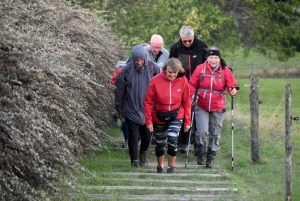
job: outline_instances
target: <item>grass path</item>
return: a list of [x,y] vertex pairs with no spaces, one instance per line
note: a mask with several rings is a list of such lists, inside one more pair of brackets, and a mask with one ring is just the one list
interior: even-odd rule
[[[200,166],[196,164],[195,156],[190,152],[187,166],[185,166],[185,154],[178,154],[176,163],[175,174],[166,174],[166,167],[163,174],[156,174],[156,166],[154,150],[154,146],[151,146],[149,152],[149,161],[147,167],[138,168],[134,168],[130,166],[128,153],[126,149],[122,149],[119,143],[122,139],[118,137],[115,140],[116,144],[109,149],[109,155],[105,154],[94,157],[89,157],[84,162],[88,169],[93,171],[95,178],[79,178],[78,180],[83,190],[86,194],[85,198],[80,196],[82,200],[245,200],[246,198],[238,193],[238,188],[231,178],[230,174],[225,174],[217,165],[212,169],[208,169],[204,166]],[[100,166],[98,162],[105,160],[105,165]]]

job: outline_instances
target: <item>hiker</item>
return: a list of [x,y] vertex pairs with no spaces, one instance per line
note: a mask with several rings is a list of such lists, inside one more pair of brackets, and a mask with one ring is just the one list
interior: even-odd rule
[[149,86],[144,103],[144,108],[146,119],[146,125],[150,132],[153,132],[156,137],[156,144],[155,149],[157,160],[157,173],[162,173],[164,166],[164,151],[167,145],[168,165],[167,173],[174,173],[174,169],[177,152],[177,141],[180,129],[184,121],[184,131],[186,132],[190,129],[191,103],[188,82],[184,70],[180,61],[176,58],[172,58],[167,60],[163,66],[163,71],[151,80]]
[[[117,85],[117,80],[119,73],[122,71],[123,67],[128,63],[124,62],[118,62],[118,63],[115,70],[114,71],[111,75],[109,81],[112,84]],[[121,121],[121,129],[123,133],[124,139],[124,145],[122,145],[122,149],[123,148],[127,149],[128,147],[128,127],[126,121],[127,120],[123,121],[125,122]],[[118,115],[115,115],[114,113],[113,117],[115,124],[118,125],[118,119],[119,119]],[[116,88],[115,87],[113,90],[114,94],[116,90]]]
[[[206,59],[206,48],[208,47],[206,43],[198,38],[195,34],[193,28],[189,26],[184,26],[179,30],[180,37],[178,41],[171,46],[170,51],[170,58],[175,57],[173,58],[178,58],[181,62],[186,74],[187,79],[189,80],[192,74],[198,65],[202,64]],[[189,140],[189,132],[184,132],[182,127],[179,135],[178,142],[178,146],[181,153],[186,153],[187,149],[187,145]],[[194,130],[191,134],[194,136]],[[194,137],[191,138],[193,142]]]
[[[155,34],[153,35],[152,36],[150,42],[145,46],[144,46],[148,59],[149,59],[158,64],[160,68],[160,71],[162,71],[162,67],[163,65],[169,57],[169,52],[164,48],[163,47],[163,39],[161,35]],[[155,135],[153,135],[151,144],[155,144]]]
[[[117,111],[122,122],[126,121],[128,126],[129,133],[128,138],[128,145],[131,164],[133,167],[146,166],[147,152],[150,142],[150,138],[151,136],[147,131],[145,123],[144,106],[143,104],[149,84],[149,83],[153,76],[160,72],[159,66],[155,63],[147,59],[145,51],[142,45],[137,45],[132,48],[132,61],[127,63],[123,70],[119,74],[118,78],[116,91],[115,96],[115,103]],[[140,150],[139,149],[138,144],[139,134],[141,139]]]
[[148,45],[144,47],[146,51],[148,58],[149,59],[155,62],[162,68],[163,65],[169,57],[169,52],[164,48],[163,47],[163,40],[162,36],[155,34],[153,35],[152,35],[151,39]]
[[[153,35],[152,36],[150,41],[148,44],[144,43],[142,44],[146,52],[148,59],[158,64],[162,72],[162,67],[165,62],[169,57],[169,52],[164,48],[163,47],[163,40],[162,36],[155,34]],[[132,61],[132,57],[129,57],[128,61]]]
[[[237,84],[231,71],[226,65],[225,61],[221,57],[220,51],[216,48],[212,48],[207,51],[207,61],[197,67],[190,79],[189,85],[190,89],[191,99],[197,89],[198,89],[197,102],[196,101],[195,114],[196,123],[195,142],[197,155],[197,165],[204,165],[204,157],[206,151],[206,167],[211,169],[214,165],[214,160],[220,147],[219,143],[220,137],[220,133],[222,129],[222,123],[225,118],[226,112],[226,95],[225,91],[226,89],[231,96],[236,96],[237,91],[235,88]],[[208,138],[207,153],[206,150],[206,142]]]

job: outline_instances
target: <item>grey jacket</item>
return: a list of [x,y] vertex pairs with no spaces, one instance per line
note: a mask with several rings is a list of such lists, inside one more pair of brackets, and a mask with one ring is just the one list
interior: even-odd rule
[[160,56],[158,57],[157,62],[156,60],[152,53],[150,49],[150,45],[145,45],[147,46],[144,46],[145,51],[148,58],[149,59],[152,61],[156,62],[158,64],[162,72],[162,67],[163,65],[169,57],[169,53],[166,49],[162,48],[162,49],[158,55]]
[[[123,115],[130,120],[142,125],[145,124],[145,120],[143,103],[145,98],[149,83],[152,78],[154,74],[159,74],[160,70],[159,66],[153,62],[153,67],[151,68],[144,49],[142,45],[138,45],[132,48],[132,57],[133,61],[129,62],[123,69],[118,76],[117,86],[115,94],[115,103],[117,111],[120,115]],[[144,59],[146,64],[141,68],[134,66],[134,61],[139,58]]]

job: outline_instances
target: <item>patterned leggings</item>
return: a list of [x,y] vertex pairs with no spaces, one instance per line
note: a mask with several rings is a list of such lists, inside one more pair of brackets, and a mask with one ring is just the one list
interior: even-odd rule
[[183,122],[183,119],[175,119],[174,121],[164,124],[154,124],[154,128],[156,139],[156,145],[155,149],[157,158],[158,157],[163,156],[166,145],[167,143],[168,145],[167,154],[172,156],[176,156],[177,154],[177,144],[179,132]]

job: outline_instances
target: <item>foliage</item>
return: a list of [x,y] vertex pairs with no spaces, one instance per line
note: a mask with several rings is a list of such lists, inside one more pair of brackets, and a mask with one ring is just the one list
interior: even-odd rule
[[106,19],[110,21],[112,29],[120,38],[124,43],[125,46],[131,47],[139,43],[149,42],[152,34],[160,34],[163,36],[165,45],[169,46],[179,39],[179,30],[182,25],[189,25],[193,27],[197,36],[202,39],[211,46],[217,46],[221,49],[233,51],[235,47],[234,45],[240,42],[240,35],[234,31],[234,21],[230,15],[223,14],[220,10],[218,6],[212,4],[207,1],[202,1],[200,2],[195,0],[167,1],[158,0],[148,1],[142,0],[134,1],[126,0],[121,2],[116,0],[113,0],[102,4],[98,1],[91,2],[81,1],[83,6],[90,8],[90,9],[105,10]]
[[190,0],[185,0],[181,1],[177,0],[171,1],[156,0],[150,1],[143,0],[131,1],[133,0],[92,1],[76,0],[76,3],[80,4],[93,10],[102,10],[107,20],[111,22],[111,26],[114,31],[129,49],[134,45],[141,43],[148,42],[152,34],[161,34],[165,41],[165,45],[168,46],[177,41],[179,36],[178,31],[182,25],[190,25],[195,28],[195,33],[210,46],[217,46],[226,54],[235,54],[235,51],[240,47],[241,43],[246,46],[245,56],[247,56],[251,48],[264,55],[280,61],[285,61],[289,58],[295,56],[295,52],[300,52],[300,30],[299,1],[292,1],[291,5],[285,2],[270,0],[259,1],[257,0],[206,0],[202,1]]
[[[295,52],[300,52],[300,12],[293,8],[293,6],[283,2],[279,2],[275,3],[271,0],[267,1],[257,1],[249,0],[248,3],[253,11],[251,15],[255,22],[251,36],[251,41],[253,41],[249,47],[253,47],[261,53],[270,57],[274,57],[280,61],[284,61],[291,57],[295,56]],[[273,51],[277,55],[272,56]]]
[[113,111],[113,95],[110,84],[106,81],[117,60],[122,59],[123,53],[112,34],[106,35],[109,31],[104,20],[99,20],[95,14],[83,9],[74,10],[67,6],[65,1],[57,0],[49,0],[15,1],[5,0],[1,2],[0,45],[0,137],[0,200],[46,200],[50,197],[55,200],[64,200],[64,195],[69,196],[68,192],[74,188],[76,181],[72,175],[73,170],[82,171],[81,166],[76,162],[86,154],[105,148],[104,139],[110,140],[109,136],[105,134],[110,123],[110,115]]

